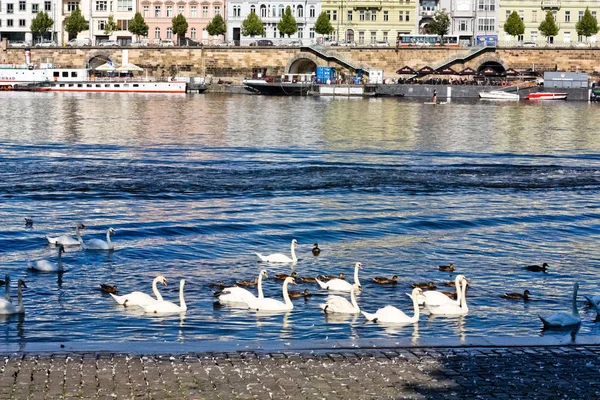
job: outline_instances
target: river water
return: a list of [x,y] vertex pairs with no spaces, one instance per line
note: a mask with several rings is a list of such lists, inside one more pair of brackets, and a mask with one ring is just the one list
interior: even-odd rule
[[[417,101],[390,99],[277,98],[257,96],[4,93],[0,113],[0,274],[11,274],[13,299],[19,277],[28,284],[24,291],[25,315],[0,321],[0,345],[48,342],[138,341],[309,340],[400,337],[453,338],[563,334],[543,330],[537,315],[570,310],[573,282],[580,282],[579,307],[583,321],[577,335],[599,335],[595,312],[585,307],[583,295],[598,295],[600,158],[599,105],[580,102],[454,102],[438,107]],[[417,325],[387,326],[366,322],[362,316],[344,318],[325,316],[319,307],[327,295],[314,284],[298,284],[293,290],[309,289],[313,294],[308,300],[294,300],[294,311],[271,315],[217,306],[209,284],[254,278],[264,266],[270,275],[292,272],[292,266],[257,264],[254,253],[289,252],[291,239],[297,238],[299,261],[293,268],[301,276],[344,273],[351,277],[354,263],[362,262],[360,306],[369,313],[390,303],[413,315],[409,294],[412,282],[445,282],[462,273],[472,282],[467,297],[469,315],[460,318],[434,317],[424,311]],[[177,300],[179,279],[186,278],[185,296],[188,308],[186,315],[153,316],[119,306],[98,288],[101,283],[118,285],[121,295],[136,290],[151,293],[151,280],[160,273],[169,283],[160,290],[169,300]],[[56,260],[56,249],[49,246],[44,236],[71,232],[78,221],[87,225],[83,239],[102,238],[109,227],[116,229],[114,253],[69,249],[63,258],[67,270],[62,274],[28,272],[28,262],[44,258]],[[265,296],[281,298],[281,281],[269,279],[264,282]],[[528,290],[533,294],[530,302],[504,300],[500,294]],[[386,288],[371,282],[371,277],[399,275],[400,283]],[[525,265],[549,263],[549,273],[529,272]],[[438,264],[455,264],[455,273],[437,271]],[[315,241],[323,249],[315,258],[310,251]],[[24,217],[34,218],[33,228],[26,227]]]

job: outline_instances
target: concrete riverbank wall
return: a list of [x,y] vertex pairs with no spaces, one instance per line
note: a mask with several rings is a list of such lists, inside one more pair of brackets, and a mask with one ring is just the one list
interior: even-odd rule
[[[215,79],[225,79],[238,83],[245,77],[251,75],[253,68],[266,68],[268,74],[279,75],[286,73],[303,63],[344,68],[334,57],[324,57],[308,48],[278,47],[215,47],[193,48],[93,48],[89,47],[75,48],[34,48],[30,49],[33,63],[51,62],[60,67],[86,67],[92,59],[111,61],[118,65],[122,64],[125,49],[129,61],[144,68],[150,77],[168,76],[174,72],[179,76],[205,76]],[[424,49],[402,48],[397,51],[393,48],[342,47],[325,49],[326,53],[373,69],[383,70],[386,78],[399,78],[395,71],[406,65],[418,70],[425,65],[436,67],[445,61],[457,57],[461,58],[468,57],[464,61],[452,65],[455,70],[470,67],[476,69],[485,63],[496,62],[505,68],[547,70],[574,71],[600,74],[600,50],[589,48],[493,48],[474,56],[468,56],[474,50],[470,48],[438,48]],[[24,48],[1,48],[0,61],[6,64],[22,64],[24,60]]]

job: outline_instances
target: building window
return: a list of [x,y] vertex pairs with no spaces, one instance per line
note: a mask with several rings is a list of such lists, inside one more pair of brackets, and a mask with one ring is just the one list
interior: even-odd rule
[[75,2],[71,1],[67,3],[67,11],[70,13],[78,9],[79,9],[79,2]]
[[215,6],[214,9],[214,13],[215,17],[217,15],[221,15],[221,7],[219,6]]
[[564,22],[570,22],[570,11],[565,11],[565,15]]
[[410,12],[408,11],[406,11],[406,16],[405,21],[408,22],[410,21]]
[[347,21],[352,21],[353,17],[353,15],[352,11],[349,10],[347,13]]
[[478,21],[478,30],[483,32],[494,31],[495,23],[495,18],[479,18]]
[[404,13],[403,11],[399,11],[399,22],[402,22],[404,19]]
[[383,32],[383,41],[388,42],[388,32]]
[[[284,6],[280,4],[278,8],[278,17],[282,17],[284,13]],[[335,11],[334,12],[335,14]]]
[[19,19],[19,27],[25,27],[26,25],[26,20],[24,19]]
[[166,39],[172,39],[173,35],[173,29],[172,27],[168,27],[166,30]]
[[301,39],[303,38],[303,30],[301,29],[299,29],[297,33],[298,33],[298,38]]
[[129,29],[129,20],[117,20],[117,29],[121,31],[128,31]]
[[99,20],[97,25],[98,29],[99,30],[103,31],[104,30],[106,25],[106,21],[104,20]]
[[250,13],[252,13],[256,14],[256,7],[255,5],[251,5],[250,8]]
[[524,21],[524,10],[519,10],[518,14],[522,21]]
[[156,27],[158,28],[155,28],[155,39],[160,39],[161,35],[160,28]]
[[191,39],[194,39],[195,41],[197,34],[197,29],[195,28],[191,28],[190,35]]
[[478,10],[481,11],[495,11],[495,0],[478,0]]
[[154,17],[160,17],[161,15],[161,6],[157,5],[156,4],[155,9]]
[[332,17],[333,15],[333,21],[337,21],[337,10],[333,10]]
[[208,16],[208,6],[202,6],[202,16],[203,18],[207,18]]
[[507,21],[510,16],[512,12],[510,11],[512,10],[506,10],[506,15],[505,13],[506,18],[505,18]]
[[390,21],[389,20],[389,18],[388,11],[384,11],[383,14],[383,18],[384,22]]
[[299,18],[303,18],[304,16],[304,11],[302,6],[300,4],[297,8],[297,15]]
[[596,18],[597,12],[595,11],[591,11],[592,17]]
[[326,10],[326,14],[329,20],[331,20],[331,12],[330,10]]
[[468,30],[467,27],[467,21],[463,20],[462,19],[459,23],[459,31],[464,32],[466,32]]
[[315,33],[314,28],[310,28],[309,33],[309,35],[310,39],[314,39],[315,37]]
[[[314,6],[311,6],[309,10],[309,17],[311,18],[315,18],[316,14],[316,10]],[[313,31],[313,36],[310,38],[314,38],[314,33]]]
[[166,16],[169,17],[173,17],[173,7],[171,5],[167,5],[166,8]]
[[370,43],[375,43],[376,41],[376,32],[371,32],[371,39]]
[[570,32],[564,32],[564,41],[565,43],[569,43],[571,40],[571,36]]
[[[12,3],[8,3],[7,6],[7,14],[13,14],[14,12],[14,5]],[[8,23],[7,22],[7,26],[11,26],[13,25],[8,25]]]
[[267,8],[264,4],[260,6],[260,17],[262,18],[266,18],[267,16]]
[[359,15],[359,20],[361,21],[365,21],[365,12],[364,10],[360,10]]
[[96,11],[106,11],[108,10],[107,5],[108,2],[105,0],[96,0]]
[[364,31],[359,31],[359,44],[364,44]]
[[50,1],[45,1],[44,5],[44,9],[47,13],[48,12],[52,11],[52,2]]
[[537,22],[537,10],[532,10],[532,22]]
[[149,17],[149,7],[150,6],[146,5],[144,6],[143,7],[143,16],[145,17]]
[[13,27],[13,21],[12,19],[8,19],[7,22],[7,27]]
[[538,41],[537,40],[538,31],[537,33],[537,31],[531,31],[530,36],[530,40],[534,42]]
[[132,0],[117,0],[117,11],[122,11],[124,12],[133,10],[133,4]]
[[[197,17],[197,6],[193,5],[191,6],[190,7],[190,13],[193,18]],[[235,13],[235,6],[234,8],[234,15]]]
[[26,2],[22,0],[20,0],[19,3],[19,11],[26,11]]
[[578,20],[579,21],[581,21],[582,17],[583,19],[584,11],[579,11]]
[[375,21],[377,20],[376,15],[376,11],[372,11],[371,16],[371,21]]
[[39,11],[39,4],[32,4],[32,14],[37,14]]
[[179,7],[178,5],[178,15],[183,15],[185,11],[185,6],[180,5]]

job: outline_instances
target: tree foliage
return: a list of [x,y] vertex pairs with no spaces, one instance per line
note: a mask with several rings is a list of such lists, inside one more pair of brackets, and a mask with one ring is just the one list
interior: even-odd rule
[[89,29],[89,25],[83,16],[80,9],[77,9],[72,12],[70,16],[66,18],[65,27],[65,31],[67,31],[71,37],[75,37],[81,32]]
[[279,32],[285,35],[288,35],[288,38],[293,34],[297,32],[298,30],[296,21],[292,14],[291,7],[287,6],[283,15],[281,19],[277,24],[277,28]]
[[181,42],[187,32],[188,28],[188,24],[186,18],[181,14],[179,14],[172,19],[172,23],[173,33],[177,35],[179,44]]
[[598,33],[599,28],[597,19],[590,12],[588,7],[585,12],[581,20],[576,23],[576,31],[579,36],[583,36],[587,38]]
[[322,35],[327,35],[331,34],[334,30],[333,26],[332,26],[328,16],[327,16],[326,12],[321,12],[315,24],[314,29],[315,32]]
[[109,15],[108,19],[105,25],[104,34],[106,35],[110,35],[118,29],[118,28],[113,16],[111,15]]
[[31,32],[35,35],[42,36],[53,26],[54,22],[48,15],[45,11],[37,13],[36,17],[32,20],[30,28]]
[[523,21],[517,12],[513,11],[509,16],[504,24],[503,29],[504,27],[504,32],[511,36],[516,36],[523,35],[525,30],[525,25]]
[[556,23],[552,12],[548,11],[544,20],[539,25],[538,29],[541,35],[545,37],[552,37],[557,35],[559,31],[559,28]]
[[444,8],[441,10],[436,12],[433,18],[427,25],[429,32],[433,34],[436,34],[442,37],[448,33],[450,25],[450,19]]
[[140,12],[136,12],[133,19],[129,23],[129,32],[130,32],[138,37],[138,41],[140,36],[147,36],[149,28]]
[[207,26],[206,28],[208,32],[211,36],[221,35],[225,34],[227,30],[225,22],[220,14],[217,14],[211,21]]
[[262,21],[254,12],[250,12],[248,16],[242,23],[242,35],[246,36],[265,35],[265,29],[263,25]]

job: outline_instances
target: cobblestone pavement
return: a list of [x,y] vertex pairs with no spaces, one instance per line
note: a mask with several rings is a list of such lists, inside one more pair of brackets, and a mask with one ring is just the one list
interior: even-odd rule
[[0,399],[138,399],[396,399],[453,398],[484,399],[600,399],[600,346],[551,346],[553,347],[407,348],[350,351],[288,352],[267,353],[257,352],[210,353],[176,355],[150,355],[146,356],[108,353],[5,354],[0,357]]

